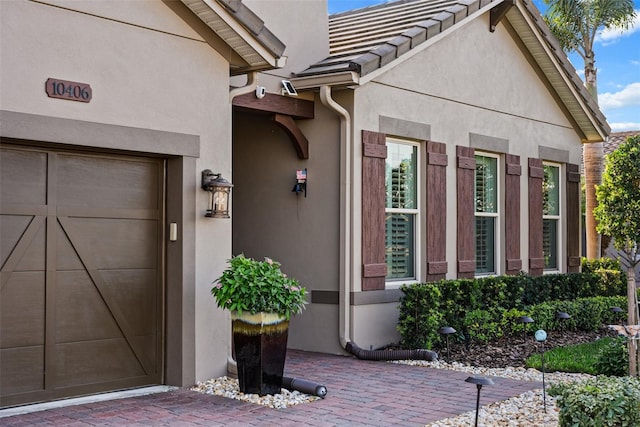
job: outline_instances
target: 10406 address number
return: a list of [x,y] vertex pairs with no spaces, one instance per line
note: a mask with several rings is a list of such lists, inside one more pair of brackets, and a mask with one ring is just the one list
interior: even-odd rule
[[88,103],[92,97],[92,91],[89,84],[75,82],[50,78],[46,80],[45,88],[46,92],[49,97]]

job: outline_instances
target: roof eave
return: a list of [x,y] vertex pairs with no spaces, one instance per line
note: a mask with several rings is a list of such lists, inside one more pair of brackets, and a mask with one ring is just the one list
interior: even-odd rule
[[240,0],[181,0],[187,7],[236,53],[241,57],[244,63],[230,64],[231,74],[237,74],[283,67],[286,63],[286,57],[282,55],[286,46],[272,33],[264,26],[264,22]]
[[511,26],[516,32],[541,70],[578,127],[583,137],[583,142],[599,142],[604,141],[611,131],[606,119],[593,99],[584,86],[580,78],[545,23],[537,10],[530,7],[522,1],[517,1],[517,8],[512,8],[506,16]]

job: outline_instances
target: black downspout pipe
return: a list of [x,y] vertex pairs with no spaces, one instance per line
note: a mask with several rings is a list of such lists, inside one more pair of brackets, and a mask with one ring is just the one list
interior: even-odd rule
[[306,380],[302,379],[283,376],[282,383],[282,387],[288,390],[293,391],[299,391],[306,394],[313,395],[320,397],[324,399],[326,397],[327,391],[326,387],[322,385]]
[[362,360],[373,360],[378,361],[383,360],[387,361],[394,360],[418,360],[435,361],[439,359],[437,353],[430,350],[423,349],[403,350],[365,350],[359,347],[354,342],[348,342],[345,348],[345,350]]

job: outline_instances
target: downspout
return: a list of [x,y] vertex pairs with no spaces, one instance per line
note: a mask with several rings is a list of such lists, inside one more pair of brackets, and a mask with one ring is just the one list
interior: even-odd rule
[[[234,88],[229,91],[229,104],[232,104],[233,100],[236,96],[248,93],[255,91],[257,85],[258,77],[258,71],[252,71],[247,74],[247,81],[246,85]],[[233,354],[228,355],[227,364],[227,372],[229,376],[233,378],[237,378],[237,364],[234,359],[233,350],[233,338],[231,338],[231,353]]]
[[238,87],[234,88],[229,91],[229,102],[231,103],[236,96],[252,92],[256,90],[258,80],[257,75],[258,77],[258,71],[252,71],[247,74],[247,82],[245,86]]
[[323,84],[320,88],[320,97],[322,104],[338,114],[340,118],[340,133],[341,159],[340,171],[342,192],[341,190],[340,210],[341,214],[340,277],[339,306],[339,337],[341,346],[346,349],[350,339],[351,322],[350,318],[351,270],[352,232],[351,218],[352,214],[351,209],[352,200],[351,191],[351,170],[352,154],[351,131],[351,118],[349,112],[332,98],[331,87]]
[[352,161],[351,118],[349,112],[332,98],[330,86],[324,84],[320,89],[320,98],[323,105],[336,112],[340,117],[340,141],[342,158],[341,165],[341,182],[342,186],[341,197],[341,231],[340,268],[339,321],[340,344],[346,351],[363,360],[437,360],[437,354],[432,351],[423,349],[407,350],[366,350],[359,347],[350,339],[351,322],[350,311],[350,299],[352,284],[351,276],[352,270],[351,264],[352,260],[352,194],[351,187]]

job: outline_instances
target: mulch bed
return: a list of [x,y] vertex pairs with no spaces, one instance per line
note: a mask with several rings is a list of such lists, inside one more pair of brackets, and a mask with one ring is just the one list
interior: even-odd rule
[[[449,345],[450,358],[447,358],[447,347],[437,349],[440,360],[463,363],[473,366],[481,366],[490,368],[519,367],[525,367],[525,361],[531,355],[542,351],[542,344],[535,341],[533,333],[529,332],[523,341],[523,335],[507,338],[502,338],[485,344],[473,343],[468,346],[463,343],[455,342],[455,339],[450,338]],[[549,332],[547,340],[544,344],[545,351],[558,347],[595,341],[605,336],[616,336],[615,331],[604,328],[597,332],[589,332],[557,331]]]

